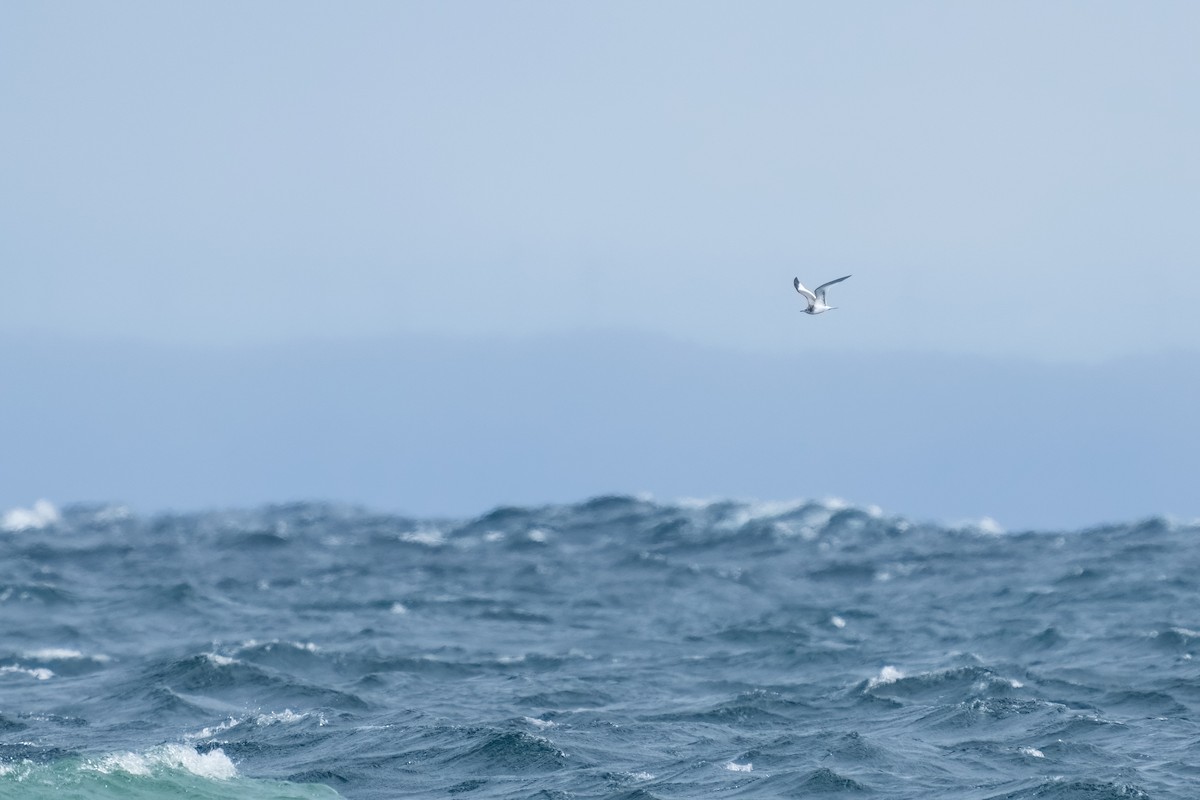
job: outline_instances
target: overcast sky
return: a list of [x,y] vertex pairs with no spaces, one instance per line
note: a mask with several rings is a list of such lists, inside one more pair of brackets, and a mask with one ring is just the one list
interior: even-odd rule
[[[760,352],[911,350],[1082,360],[1194,347],[1200,339],[1200,56],[1200,6],[1194,3],[1016,2],[687,2],[3,3],[0,12],[0,331],[222,345],[433,332],[465,337],[533,334],[592,328],[661,332],[682,340]],[[839,311],[808,319],[790,285],[795,274],[811,285],[848,273],[855,276],[830,294]]]

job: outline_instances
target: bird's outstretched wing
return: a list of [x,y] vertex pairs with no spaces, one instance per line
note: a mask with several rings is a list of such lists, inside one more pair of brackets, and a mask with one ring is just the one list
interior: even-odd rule
[[804,296],[810,305],[816,302],[816,295],[802,285],[798,278],[794,278],[794,286],[797,292]]
[[827,287],[845,280],[852,275],[847,275],[837,279],[829,281],[817,287],[813,293],[817,299],[818,297],[823,303],[825,299],[825,289]]

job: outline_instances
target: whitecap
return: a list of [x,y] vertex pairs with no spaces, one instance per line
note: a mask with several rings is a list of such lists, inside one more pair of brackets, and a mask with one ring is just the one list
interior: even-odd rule
[[980,532],[991,535],[1002,535],[1006,530],[994,518],[988,517],[984,517],[978,522],[977,527]]
[[6,512],[0,520],[0,530],[11,532],[42,529],[59,522],[61,518],[59,511],[53,504],[44,499],[38,499],[31,508],[14,508]]
[[29,651],[23,654],[25,658],[37,661],[58,661],[87,660],[95,662],[104,663],[111,661],[110,657],[104,654],[88,655],[77,650],[65,648],[44,648],[39,650]]
[[207,726],[194,734],[188,734],[183,737],[188,740],[197,740],[210,739],[241,724],[242,721],[230,716],[226,721],[214,726]]
[[237,777],[237,770],[232,761],[218,748],[205,753],[201,753],[192,748],[176,744],[168,744],[151,752],[156,763],[171,768],[184,770],[200,777],[217,780],[228,780]]
[[260,727],[263,727],[276,724],[292,724],[306,719],[309,715],[306,713],[297,713],[285,708],[282,712],[273,712],[265,714],[259,714],[255,719],[255,724]]
[[24,674],[42,681],[50,679],[54,677],[54,672],[46,668],[38,667],[32,668],[28,668],[17,665],[7,665],[0,668],[0,673],[19,674]]
[[200,777],[216,780],[228,780],[237,777],[237,770],[233,763],[220,748],[201,753],[193,748],[177,744],[167,744],[143,753],[129,752],[109,755],[88,765],[92,769],[103,774],[121,772],[136,776],[148,776],[157,768],[181,770]]
[[724,765],[724,769],[735,772],[751,772],[753,769],[753,764],[751,763],[740,764],[733,761],[729,761]]
[[879,686],[894,683],[905,677],[904,673],[896,667],[889,665],[885,665],[881,670],[879,675],[869,680],[867,687],[869,689]]
[[832,615],[829,621],[833,626],[839,629],[842,629],[846,627],[846,620],[840,616],[836,615]]
[[1045,759],[1045,756],[1043,752],[1033,747],[1023,747],[1019,749],[1020,753],[1029,757]]
[[75,650],[63,648],[46,648],[36,651],[29,651],[24,654],[26,658],[41,660],[80,660],[84,658],[82,652]]

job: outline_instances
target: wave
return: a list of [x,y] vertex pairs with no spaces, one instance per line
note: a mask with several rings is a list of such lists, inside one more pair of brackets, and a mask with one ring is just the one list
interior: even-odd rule
[[1025,687],[1021,680],[1003,676],[985,667],[969,666],[940,669],[909,676],[893,666],[884,666],[879,675],[861,684],[863,691],[885,696],[907,699],[918,699],[931,694],[941,697],[953,697],[970,698],[979,696],[996,697]]
[[1051,780],[1000,795],[993,796],[988,800],[1150,800],[1151,796],[1139,787],[1131,784],[1108,782]]
[[492,774],[512,774],[519,775],[557,770],[565,766],[568,760],[568,755],[547,739],[522,732],[483,732],[480,743],[454,758],[459,767],[474,767]]
[[368,707],[366,702],[352,693],[310,683],[292,674],[278,672],[229,656],[210,652],[176,660],[163,665],[146,676],[152,684],[168,687],[175,692],[215,698],[231,703],[243,704],[247,703],[309,707],[318,706],[342,709],[364,709]]
[[[857,507],[838,499],[769,502],[729,500],[658,501],[642,496],[604,495],[576,503],[526,507],[500,506],[474,518],[425,520],[380,513],[356,507],[317,503],[274,505],[250,510],[140,516],[123,507],[68,505],[61,510],[42,501],[32,509],[14,508],[3,514],[0,531],[36,532],[50,527],[77,535],[88,532],[137,534],[168,530],[216,549],[263,555],[316,541],[327,549],[351,544],[390,545],[435,551],[441,547],[526,549],[552,544],[626,545],[630,533],[638,541],[665,551],[711,548],[730,544],[772,546],[835,540],[880,543],[899,537],[920,540],[934,535],[985,544],[992,539],[1028,535],[1029,531],[1007,533],[991,518],[951,523],[917,522],[873,506]],[[1073,532],[1053,531],[1056,535],[1081,535],[1104,542],[1120,541],[1130,552],[1161,547],[1161,535],[1200,529],[1200,521],[1185,522],[1155,516],[1148,519],[1095,526]],[[1064,582],[1093,577],[1095,566],[1063,575]],[[111,538],[97,541],[110,548],[115,546]],[[831,569],[855,569],[850,562]],[[159,547],[179,543],[158,539]]]
[[323,782],[350,796],[614,797],[867,795],[892,791],[895,775],[907,775],[909,796],[954,796],[965,785],[976,799],[1147,791],[1163,797],[1188,796],[1161,789],[1189,775],[1200,694],[1193,679],[1200,627],[1191,616],[1197,527],[1159,520],[1071,532],[1000,532],[983,523],[927,524],[832,500],[759,503],[730,500],[659,502],[646,497],[604,496],[572,504],[497,508],[472,518],[424,520],[332,505],[297,504],[238,511],[148,516],[66,505],[48,526],[0,533],[0,763],[5,771],[0,797],[34,784],[33,797],[54,796],[47,787],[84,786],[83,796],[153,795],[152,779],[188,796],[328,796],[274,780]]
[[331,788],[318,784],[299,784],[281,781],[246,778],[240,775],[234,763],[219,749],[202,751],[184,745],[168,744],[138,752],[116,752],[98,756],[7,760],[0,763],[0,795],[32,800],[47,800],[69,796],[100,800],[126,798],[188,797],[200,800],[329,800],[340,796]]

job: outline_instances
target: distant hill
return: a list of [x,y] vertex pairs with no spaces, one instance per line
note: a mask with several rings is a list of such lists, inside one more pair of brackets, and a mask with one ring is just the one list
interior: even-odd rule
[[1022,361],[913,354],[748,356],[638,334],[591,333],[529,340],[456,341],[434,338],[212,350],[6,337],[0,340],[0,509],[36,500],[125,502],[143,510],[255,505],[272,500],[329,499],[418,514],[474,514],[499,504],[574,500],[607,492],[650,492],[662,498],[731,496],[770,499],[836,496],[918,518],[948,520],[992,516],[1006,527],[1071,527],[1156,514],[1200,515],[1194,477],[1200,474],[1200,354],[1178,354],[1089,365],[1048,365]]

